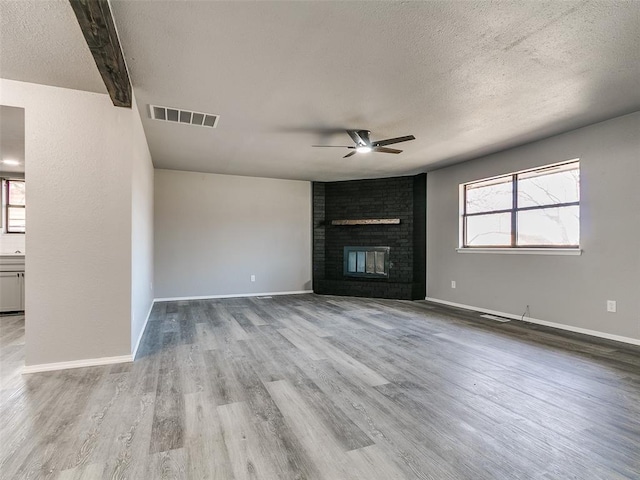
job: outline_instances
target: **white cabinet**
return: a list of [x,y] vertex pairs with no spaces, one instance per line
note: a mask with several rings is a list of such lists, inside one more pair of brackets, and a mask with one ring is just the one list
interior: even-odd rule
[[24,295],[25,289],[24,284],[25,260],[24,255],[6,255],[0,254],[0,312],[24,311]]
[[24,311],[24,272],[0,271],[0,312],[19,311]]

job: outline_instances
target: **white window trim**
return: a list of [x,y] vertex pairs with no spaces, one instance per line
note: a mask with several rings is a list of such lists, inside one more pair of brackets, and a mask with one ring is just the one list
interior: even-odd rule
[[458,246],[455,251],[458,253],[479,253],[502,254],[522,254],[545,255],[582,255],[582,250],[579,246],[567,248],[559,247],[536,247],[532,248],[520,247],[464,247],[464,190],[466,185],[472,184],[499,178],[509,175],[516,175],[547,168],[551,168],[580,161],[579,157],[568,160],[565,160],[557,163],[518,171],[507,174],[503,174],[463,183],[459,185],[459,213]]
[[10,181],[26,182],[24,178],[13,177],[9,176],[0,177],[1,184],[0,193],[1,196],[0,201],[0,206],[2,211],[0,214],[0,234],[4,236],[12,236],[25,235],[26,231],[24,232],[9,232],[8,229],[7,203],[8,199],[7,195],[8,183]]
[[499,248],[484,248],[472,247],[460,248],[455,249],[457,253],[484,254],[508,254],[543,255],[565,255],[576,256],[582,254],[582,249],[578,248],[524,248],[520,247],[516,248],[511,247]]

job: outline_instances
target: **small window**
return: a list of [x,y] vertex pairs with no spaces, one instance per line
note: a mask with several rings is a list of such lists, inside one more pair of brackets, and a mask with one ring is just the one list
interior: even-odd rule
[[579,160],[511,174],[461,185],[461,248],[579,248],[580,218],[580,183]]
[[25,186],[25,182],[21,180],[3,179],[3,205],[4,229],[6,233],[25,233],[26,215]]

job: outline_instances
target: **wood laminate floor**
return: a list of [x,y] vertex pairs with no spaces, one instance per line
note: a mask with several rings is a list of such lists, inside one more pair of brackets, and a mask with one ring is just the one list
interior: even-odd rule
[[502,323],[480,318],[478,314],[439,307],[427,303],[303,295],[283,297],[156,303],[135,363],[23,375],[24,317],[0,317],[1,479],[325,479],[329,480],[456,479],[640,479],[640,349],[516,322]]

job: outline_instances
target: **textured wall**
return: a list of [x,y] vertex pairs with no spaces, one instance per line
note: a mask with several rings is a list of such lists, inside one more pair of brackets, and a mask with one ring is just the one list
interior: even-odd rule
[[29,190],[26,247],[26,364],[31,365],[131,354],[130,315],[131,311],[131,188],[132,110],[113,107],[107,95],[4,80],[0,80],[0,104],[25,107],[26,157],[26,180]]
[[[155,170],[155,295],[160,298],[250,294],[254,293],[311,290],[311,190],[309,182],[232,176],[163,170]],[[256,275],[256,282],[250,282],[250,275]]]
[[133,137],[133,152],[131,164],[132,173],[131,184],[132,191],[131,218],[131,344],[132,351],[136,348],[154,297],[153,290],[153,196],[154,169],[138,111],[134,103],[133,109],[132,129]]
[[[314,183],[314,289],[317,293],[330,294],[412,299],[424,297],[425,189],[425,175],[327,183]],[[389,246],[391,266],[388,279],[344,277],[343,272],[343,250],[345,246]],[[400,218],[400,225],[333,226],[330,221],[341,219],[371,219],[376,218]]]
[[[637,248],[640,231],[640,113],[634,113],[500,153],[429,173],[427,195],[428,270],[427,296],[439,299],[519,315],[529,306],[533,318],[640,340],[640,255]],[[459,184],[492,176],[554,163],[579,157],[581,168],[581,256],[514,255],[457,253],[459,216],[458,195]],[[617,313],[606,313],[607,299],[617,301]],[[457,281],[457,289],[451,289],[450,281]]]

